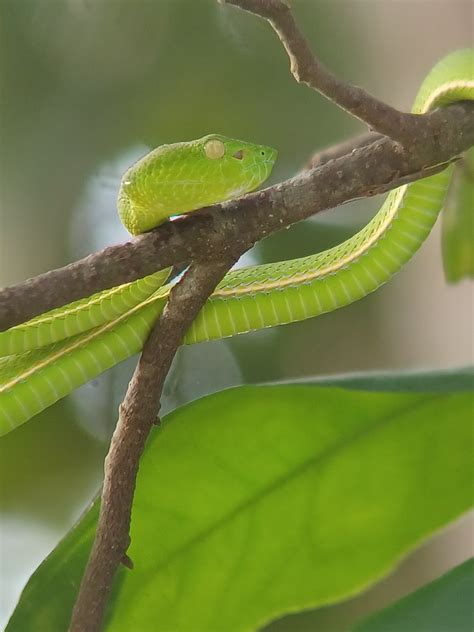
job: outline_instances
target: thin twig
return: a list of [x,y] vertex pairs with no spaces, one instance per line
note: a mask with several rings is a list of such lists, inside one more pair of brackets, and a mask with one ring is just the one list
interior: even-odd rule
[[187,329],[217,284],[234,263],[233,258],[218,262],[193,264],[170,294],[169,300],[156,326],[148,338],[120,409],[118,422],[105,463],[105,479],[103,488],[100,514],[96,537],[73,613],[69,632],[96,632],[100,629],[107,600],[115,573],[121,563],[130,566],[130,561],[126,554],[129,543],[129,530],[133,497],[140,458],[149,434],[157,419],[163,385],[173,358]]
[[361,88],[342,81],[327,69],[313,54],[308,43],[298,27],[288,5],[281,0],[220,0],[220,1],[252,13],[268,20],[279,37],[289,56],[291,71],[296,80],[320,92],[345,110],[365,123],[373,130],[387,136],[405,145],[412,143],[413,135],[419,135],[420,116],[408,113],[404,113],[377,99]]
[[311,156],[307,162],[304,168],[309,170],[316,168],[332,160],[343,157],[360,148],[365,147],[383,138],[383,136],[375,132],[366,132],[326,148],[318,151]]
[[304,171],[295,177],[261,191],[226,203],[218,204],[173,222],[166,222],[154,230],[123,244],[112,246],[62,268],[51,271],[0,291],[0,331],[26,321],[37,315],[96,292],[140,278],[170,265],[186,263],[195,258],[220,258],[228,253],[229,245],[235,245],[238,250],[244,250],[263,237],[317,213],[357,198],[383,193],[398,186],[411,178],[412,181],[425,176],[425,169],[448,162],[474,143],[474,110],[470,104],[458,104],[438,110],[428,115],[433,133],[439,142],[425,144],[422,137],[414,136],[413,145],[405,149],[398,144],[385,137],[313,169]]
[[70,632],[98,632],[114,575],[120,563],[131,566],[127,555],[131,509],[139,460],[159,410],[161,390],[172,360],[185,332],[210,294],[238,256],[263,237],[324,209],[331,208],[355,198],[373,195],[436,172],[474,142],[474,111],[468,104],[453,106],[421,117],[401,113],[358,88],[347,85],[332,75],[312,54],[305,39],[299,31],[288,7],[279,0],[226,0],[231,4],[250,11],[269,20],[286,48],[295,78],[318,90],[379,132],[389,136],[356,147],[347,155],[340,155],[340,149],[326,162],[276,186],[231,202],[216,205],[176,222],[169,222],[127,244],[107,249],[84,260],[0,292],[0,329],[13,325],[44,311],[90,294],[146,275],[166,266],[198,260],[172,291],[167,305],[147,342],[119,413],[119,420],[105,465],[105,477],[98,531],[71,621]]

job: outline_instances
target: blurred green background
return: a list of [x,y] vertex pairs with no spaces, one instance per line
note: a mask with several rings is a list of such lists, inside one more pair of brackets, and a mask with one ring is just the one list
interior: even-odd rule
[[[271,145],[279,149],[279,160],[270,179],[273,183],[293,175],[314,151],[361,131],[363,127],[318,95],[295,82],[288,71],[288,60],[277,38],[264,21],[209,0],[0,0],[0,285],[8,285],[76,259],[106,245],[128,239],[116,215],[115,200],[121,174],[131,162],[159,144],[191,139],[213,132]],[[236,384],[364,370],[455,366],[472,361],[472,294],[467,282],[450,288],[443,279],[437,229],[412,261],[387,287],[348,308],[316,319],[225,341],[184,348],[179,352],[166,386],[164,405],[166,411],[205,393]],[[119,405],[135,363],[131,360],[82,388],[0,442],[0,624],[6,621],[29,574],[77,518],[100,484],[103,459]],[[442,54],[473,43],[472,6],[469,0],[293,0],[294,14],[317,53],[335,72],[401,108],[409,108],[421,80]],[[395,598],[467,557],[469,526],[466,520],[418,552],[382,585],[347,604],[273,623],[272,630],[342,630],[352,619]],[[266,240],[245,257],[244,263],[269,261],[303,255],[333,245],[358,229],[381,203],[379,199],[348,204]]]

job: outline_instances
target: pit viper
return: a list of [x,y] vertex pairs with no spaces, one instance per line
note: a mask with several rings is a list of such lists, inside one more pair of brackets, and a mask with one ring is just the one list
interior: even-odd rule
[[[311,256],[230,271],[217,287],[185,335],[184,343],[191,344],[302,320],[343,307],[367,295],[391,278],[411,257],[428,235],[442,207],[452,173],[452,166],[440,173],[393,190],[370,222],[354,236],[337,246]],[[110,289],[51,311],[0,333],[0,435],[9,432],[73,390],[119,362],[140,351],[154,323],[164,307],[173,282],[166,283],[170,271],[162,270],[139,280]],[[123,176],[118,199],[119,216],[130,233],[137,234],[150,230],[173,216],[190,212],[213,203],[238,197],[259,187],[269,175],[276,158],[276,151],[268,147],[212,134],[198,140],[161,146],[133,165]],[[458,101],[474,100],[474,50],[463,50],[452,53],[438,63],[423,82],[411,111],[419,114]]]

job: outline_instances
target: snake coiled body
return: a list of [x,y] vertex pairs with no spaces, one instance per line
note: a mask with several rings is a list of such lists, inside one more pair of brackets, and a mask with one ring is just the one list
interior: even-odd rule
[[[185,344],[195,343],[305,319],[348,305],[373,291],[392,277],[411,257],[427,237],[442,207],[452,172],[449,166],[444,172],[392,191],[375,217],[358,233],[340,245],[312,256],[230,271],[218,286],[186,334]],[[145,278],[104,292],[49,312],[0,334],[0,434],[6,433],[102,372],[139,351],[165,304],[172,285],[163,285],[169,271],[160,271]],[[273,149],[214,135],[196,141],[161,147],[131,168],[124,176],[119,197],[119,215],[132,234],[150,229],[174,214],[186,213],[211,203],[236,197],[259,186],[270,173],[276,154]],[[413,108],[413,113],[422,113],[453,102],[474,99],[474,51],[464,50],[449,55],[434,68],[421,87]]]

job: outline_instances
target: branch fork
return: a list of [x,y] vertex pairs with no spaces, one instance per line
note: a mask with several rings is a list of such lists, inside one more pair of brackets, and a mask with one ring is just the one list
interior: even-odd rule
[[215,205],[174,222],[167,222],[156,229],[125,244],[109,247],[78,262],[0,291],[0,329],[8,328],[53,308],[94,293],[144,276],[171,265],[189,265],[187,272],[171,291],[168,302],[146,342],[119,412],[119,417],[105,464],[105,476],[97,533],[72,616],[69,632],[99,632],[114,576],[120,564],[133,569],[133,564],[126,552],[130,542],[129,530],[134,492],[139,463],[147,438],[158,418],[162,388],[171,363],[187,329],[217,285],[238,258],[255,243],[266,236],[325,209],[332,208],[353,199],[378,194],[439,171],[474,143],[474,110],[471,104],[458,104],[424,115],[403,113],[380,101],[363,90],[339,80],[315,57],[295,21],[289,6],[281,0],[219,0],[266,19],[279,37],[289,56],[291,71],[296,80],[319,92],[368,125],[371,132],[314,155],[300,174],[284,182],[239,199]]

